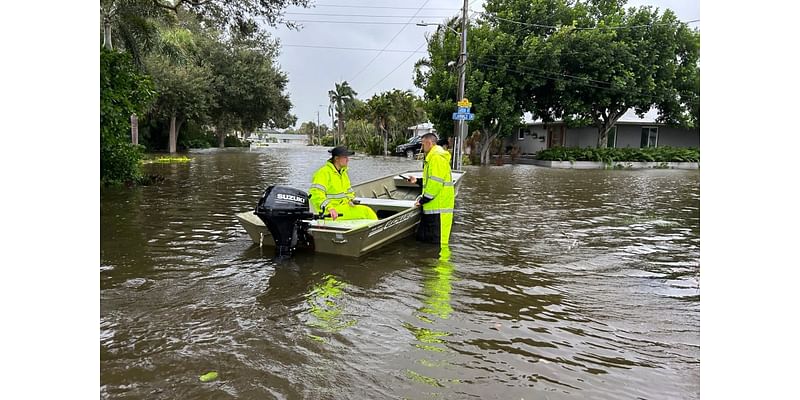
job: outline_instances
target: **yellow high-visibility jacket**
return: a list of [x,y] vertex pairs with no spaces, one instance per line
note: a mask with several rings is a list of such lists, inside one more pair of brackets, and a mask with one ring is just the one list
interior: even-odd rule
[[453,213],[455,195],[450,166],[451,155],[448,151],[444,150],[441,146],[435,145],[428,153],[425,158],[425,163],[423,177],[423,190],[422,197],[430,200],[423,200],[423,212],[426,214],[434,214]]
[[350,206],[350,201],[354,199],[356,195],[351,185],[347,172],[348,167],[343,167],[338,172],[331,161],[327,161],[324,166],[319,169],[314,173],[309,193],[311,195],[310,202],[315,213],[321,213],[332,208],[342,215],[341,219],[377,219],[375,212],[369,207],[362,205]]
[[443,246],[449,244],[449,238],[453,219],[455,190],[450,167],[451,154],[436,144],[426,155],[423,176],[423,185],[422,196],[420,200],[423,210],[423,217],[417,232],[417,240],[430,241],[437,241]]

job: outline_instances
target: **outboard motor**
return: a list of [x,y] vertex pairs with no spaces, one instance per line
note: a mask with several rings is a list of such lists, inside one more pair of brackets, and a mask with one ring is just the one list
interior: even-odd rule
[[314,218],[314,216],[309,207],[309,197],[307,193],[290,187],[273,185],[268,187],[261,197],[255,210],[255,214],[266,224],[275,242],[277,257],[289,256],[294,252],[299,240],[307,242],[306,232],[300,221]]

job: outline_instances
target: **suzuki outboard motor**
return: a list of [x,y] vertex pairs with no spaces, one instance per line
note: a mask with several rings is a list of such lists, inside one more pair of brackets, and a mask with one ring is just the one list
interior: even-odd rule
[[265,223],[275,241],[277,257],[289,256],[294,252],[299,240],[307,241],[306,233],[300,221],[313,218],[314,216],[309,207],[309,196],[303,191],[289,187],[273,185],[267,188],[261,197],[255,210],[255,214]]

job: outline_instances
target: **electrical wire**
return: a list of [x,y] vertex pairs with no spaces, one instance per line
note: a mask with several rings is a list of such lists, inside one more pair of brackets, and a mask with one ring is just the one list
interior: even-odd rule
[[[665,25],[671,25],[671,23],[651,23],[653,24],[636,25],[614,26],[581,27],[570,27],[575,30],[586,30],[609,29],[627,29]],[[527,26],[555,29],[563,28],[569,26],[556,26],[530,23],[515,21],[496,16],[483,11],[482,16],[495,19],[517,24]],[[701,21],[698,19],[685,21],[679,21],[687,24]]]
[[393,69],[382,78],[366,91],[366,93],[368,93],[379,84],[382,82],[389,76],[402,66],[406,62],[421,48],[427,43],[423,42],[418,48],[407,57],[403,60]]
[[[408,23],[404,24],[402,28],[398,31],[379,53],[378,53],[357,73],[353,77],[350,81],[352,82],[366,70],[383,52],[402,32],[411,21],[411,19],[409,19]],[[413,15],[417,15],[430,0],[426,0]]]
[[283,15],[296,15],[319,16],[349,17],[360,17],[383,18],[416,18],[414,17],[423,18],[446,18],[449,16],[420,16],[414,15],[410,16],[406,15],[385,15],[363,14],[340,14],[318,13],[304,13],[288,12]]
[[[346,8],[371,9],[384,9],[407,10],[417,10],[417,7],[402,7],[380,6],[354,5],[332,5],[316,4],[315,7],[323,7]],[[461,9],[459,8],[441,8],[432,7],[423,9],[428,10],[454,11]]]
[[[345,47],[327,46],[313,45],[291,44],[281,44],[282,47],[298,47],[309,48],[330,49],[343,50],[366,51],[381,51],[381,49],[373,48],[363,48]],[[427,51],[403,50],[383,50],[384,52],[407,53],[427,53]]]

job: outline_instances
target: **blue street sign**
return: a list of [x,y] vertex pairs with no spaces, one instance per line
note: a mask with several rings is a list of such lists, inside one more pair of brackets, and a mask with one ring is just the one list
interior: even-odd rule
[[470,113],[463,114],[461,113],[453,113],[452,115],[452,119],[455,120],[467,120],[469,121],[474,120],[474,114]]
[[469,114],[470,112],[470,107],[458,107],[458,109],[457,113],[460,114]]

